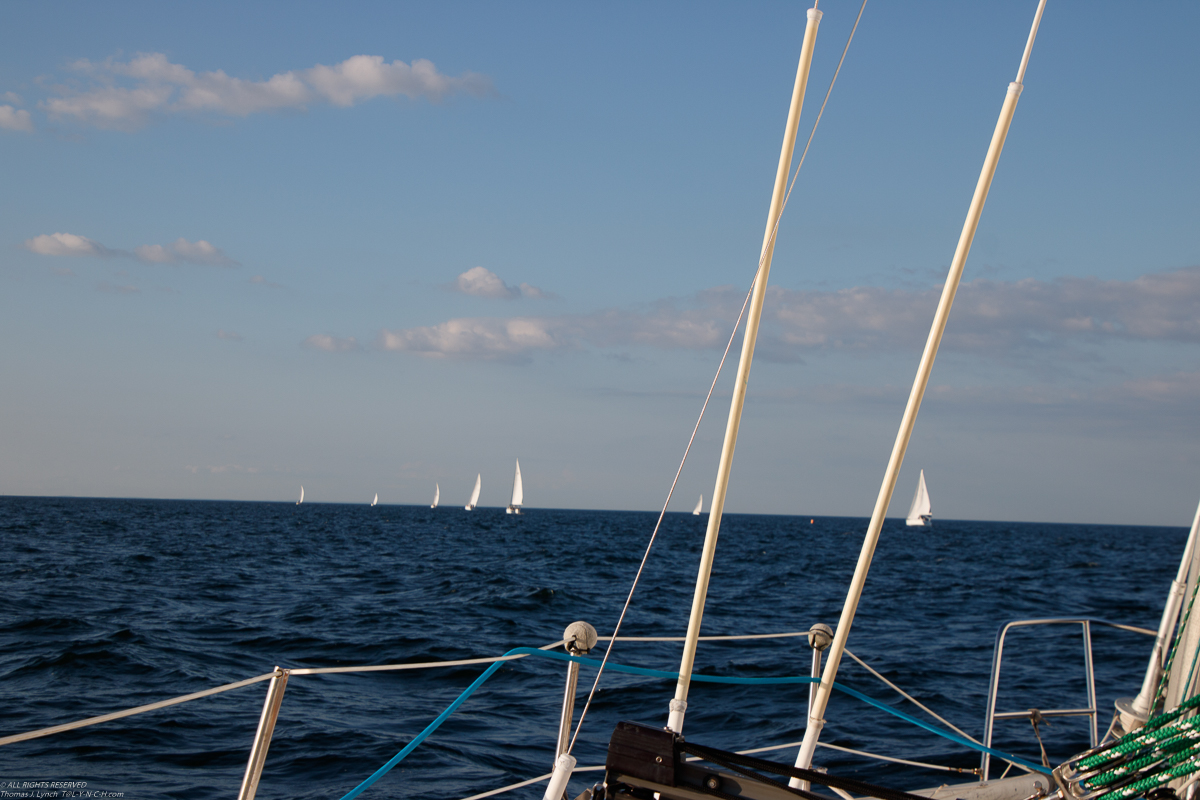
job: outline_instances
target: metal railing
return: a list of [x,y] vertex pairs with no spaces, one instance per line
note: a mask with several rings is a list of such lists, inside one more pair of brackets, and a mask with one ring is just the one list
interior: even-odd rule
[[[272,672],[185,695],[132,708],[14,735],[0,737],[0,746],[52,735],[140,714],[200,699],[265,681],[270,681],[237,800],[254,800],[289,677],[329,674],[360,673],[425,669],[488,664],[525,658],[525,653],[516,655],[419,663],[292,669],[276,667]],[[778,633],[710,636],[700,637],[701,641],[730,641],[803,637],[808,635],[807,631]],[[640,642],[680,642],[684,637],[634,637],[617,637],[617,641]],[[537,648],[549,651],[565,644],[563,639]],[[541,779],[533,780],[499,790],[503,791],[536,782]],[[564,714],[571,713],[573,704],[564,703]],[[612,636],[600,636],[600,641],[612,641]],[[560,728],[569,722],[559,721]],[[490,792],[480,796],[489,796],[497,792]]]
[[[193,693],[116,712],[0,738],[0,746],[74,730],[200,699],[265,681],[269,684],[238,796],[239,800],[254,800],[289,678],[298,676],[395,671],[492,664],[526,658],[526,653],[502,656],[418,663],[291,669],[276,667],[272,672]],[[993,720],[1026,717],[1030,712],[996,712],[995,707],[1004,642],[1007,632],[1014,627],[1055,624],[1079,624],[1084,626],[1085,651],[1089,708],[1042,711],[1043,716],[1091,715],[1092,719],[1092,740],[1096,738],[1096,705],[1091,656],[1090,625],[1094,623],[1154,636],[1156,632],[1137,627],[1081,618],[1011,621],[1000,629],[994,655],[984,745],[991,747]],[[951,772],[971,773],[975,771],[886,756],[827,745],[832,748],[870,758]],[[731,641],[807,637],[810,631],[700,637],[701,641]],[[872,674],[954,730],[959,730],[851,654]],[[570,724],[569,716],[573,711],[570,672],[558,731]],[[487,797],[544,780],[549,774],[478,795],[470,799]],[[618,637],[617,641],[640,642],[680,642],[684,637],[632,637]],[[797,742],[745,751],[750,753],[793,747]],[[979,774],[986,780],[990,756],[985,752]],[[537,648],[541,650],[551,650],[565,644],[564,639]],[[599,770],[603,767],[580,768],[575,771]],[[603,636],[600,641],[611,641],[612,637]]]
[[[1091,748],[1098,745],[1098,714],[1091,637],[1091,628],[1093,624],[1154,636],[1156,632],[1145,628],[1080,617],[1065,617],[1009,621],[1002,626],[997,635],[990,678],[983,743],[988,748],[992,747],[995,720],[1018,719],[1031,719],[1038,715],[1042,717],[1068,717],[1089,716]],[[1082,629],[1087,708],[1042,709],[997,712],[996,708],[1005,638],[1012,628],[1042,626],[1047,625],[1080,625]],[[983,781],[988,781],[991,755],[987,751],[981,755],[980,776]]]

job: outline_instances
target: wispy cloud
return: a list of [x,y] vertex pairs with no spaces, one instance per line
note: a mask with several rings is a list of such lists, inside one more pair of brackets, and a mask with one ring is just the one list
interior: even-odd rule
[[233,331],[227,331],[223,329],[219,329],[216,335],[220,339],[230,341],[240,342],[244,341],[243,337],[239,334]]
[[[1110,340],[1200,342],[1200,267],[1142,276],[1131,281],[1104,281],[1094,278],[1031,279],[1008,283],[980,279],[961,286],[943,348],[997,357],[1053,352]],[[706,349],[724,346],[745,295],[739,289],[716,288],[685,299],[667,299],[640,309],[614,309],[578,315],[451,319],[438,325],[382,331],[376,343],[381,349],[414,352],[425,356],[486,359],[528,357],[534,352],[594,347],[607,349],[640,346],[664,349]],[[759,353],[775,360],[796,360],[810,353],[845,350],[867,353],[919,348],[925,339],[941,288],[924,291],[860,287],[830,292],[769,289]]]
[[459,275],[451,288],[455,291],[468,295],[504,299],[515,299],[521,297],[527,297],[537,299],[548,299],[551,295],[539,288],[523,282],[517,286],[509,286],[497,275],[483,266],[476,266]]
[[[1048,281],[1029,279],[1007,283],[978,279],[960,286],[944,344],[956,350],[996,355],[1050,349],[1109,340],[1200,342],[1200,267],[1141,276],[1131,281],[1105,281],[1095,278],[1061,278]],[[922,292],[861,287],[834,292],[795,292],[773,289],[767,314],[773,323],[777,346],[807,349],[854,349],[877,350],[919,346],[925,340],[941,287]]]
[[269,281],[262,275],[251,276],[249,280],[251,284],[273,289],[281,289],[286,288],[281,284]]
[[422,59],[388,62],[381,56],[357,55],[331,66],[318,64],[310,68],[281,72],[262,80],[232,77],[222,70],[198,72],[172,62],[162,53],[141,53],[126,61],[112,59],[97,63],[82,58],[69,66],[76,79],[53,87],[54,95],[37,104],[51,119],[72,121],[101,128],[132,130],[145,125],[154,115],[205,114],[233,117],[280,110],[302,110],[319,103],[346,108],[379,96],[420,98],[436,103],[456,93],[480,97],[495,91],[489,77],[468,71],[456,77],[441,74],[432,62]]
[[239,264],[205,239],[194,242],[181,238],[168,245],[147,244],[136,247],[132,252],[108,247],[94,240],[79,235],[61,232],[36,236],[24,242],[24,248],[39,255],[61,256],[124,257],[155,264],[186,263],[220,266],[239,266]]
[[[1196,397],[1200,390],[1200,372],[1182,371],[1150,375],[1114,382],[1104,373],[1097,382],[1084,385],[1069,381],[1044,381],[1033,384],[1003,382],[990,384],[973,383],[966,385],[931,384],[926,393],[926,405],[935,404],[943,411],[963,410],[992,418],[1037,409],[1047,414],[1077,415],[1083,413],[1098,414],[1107,419],[1126,414],[1144,417],[1152,407],[1155,414],[1183,414],[1193,418]],[[832,406],[887,404],[892,407],[903,404],[910,390],[909,384],[869,384],[823,383],[776,389],[758,389],[755,394],[758,402],[781,403],[813,403]],[[652,392],[658,396],[672,393]]]
[[169,245],[143,245],[134,249],[134,254],[139,260],[150,263],[175,263],[182,262],[221,266],[238,266],[237,262],[225,255],[221,250],[205,240],[190,242],[182,237]]
[[340,338],[325,334],[319,334],[308,337],[302,344],[306,348],[329,352],[349,352],[361,349],[355,337]]

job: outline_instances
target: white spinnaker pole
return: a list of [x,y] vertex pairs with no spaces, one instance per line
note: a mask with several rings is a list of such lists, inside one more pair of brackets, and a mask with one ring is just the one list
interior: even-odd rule
[[785,198],[792,157],[818,28],[822,13],[815,6],[807,11],[807,21],[764,238],[759,264],[749,308],[746,328],[713,495],[702,554],[682,657],[675,697],[670,704],[668,729],[681,734],[692,671],[729,478],[772,259],[778,224]]
[[[804,738],[795,765],[800,768],[809,768],[824,721],[823,717],[861,595],[886,512],[888,508],[954,298],[1022,87],[1023,79],[1046,0],[1039,0],[1038,6],[1016,79],[1009,86],[967,215],[893,448],[848,593],[827,659],[827,663],[810,710]],[[801,782],[793,777],[790,784],[797,787]]]

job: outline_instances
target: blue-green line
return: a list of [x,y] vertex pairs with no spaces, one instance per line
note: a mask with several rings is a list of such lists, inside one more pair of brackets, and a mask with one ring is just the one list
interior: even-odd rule
[[[504,661],[497,661],[491,665],[436,718],[398,753],[374,773],[344,796],[341,800],[353,800],[399,763],[426,739],[488,679],[497,671]],[[833,686],[837,690],[935,734],[966,747],[990,754],[1038,772],[1049,773],[1044,766],[1032,764],[1018,757],[976,743],[955,734],[936,727],[855,690],[835,682]],[[752,685],[771,685],[815,683],[818,679],[808,676],[793,676],[753,678],[705,675],[692,673],[691,681],[725,684]],[[601,661],[594,659],[520,646],[507,652],[503,656],[524,655],[578,663],[583,666],[599,668]],[[680,673],[630,666],[609,662],[605,668],[617,672],[663,679],[678,679]]]

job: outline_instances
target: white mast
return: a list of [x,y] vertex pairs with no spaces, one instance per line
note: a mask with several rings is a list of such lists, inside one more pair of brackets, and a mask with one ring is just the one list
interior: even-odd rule
[[740,422],[773,253],[778,222],[782,210],[801,111],[818,27],[822,13],[814,7],[807,12],[807,21],[763,243],[758,270],[755,280],[731,406],[710,509],[706,533],[683,652],[675,696],[670,705],[668,729],[681,734],[687,703],[687,698],[707,591]]
[[[798,768],[809,768],[824,721],[823,716],[846,644],[884,519],[904,457],[954,298],[1021,90],[1024,75],[1046,0],[1039,1],[1016,79],[1009,86],[967,215],[893,448],[833,641],[828,651],[827,662],[810,709],[805,735],[795,763]],[[793,787],[802,783],[794,778],[790,782]]]

